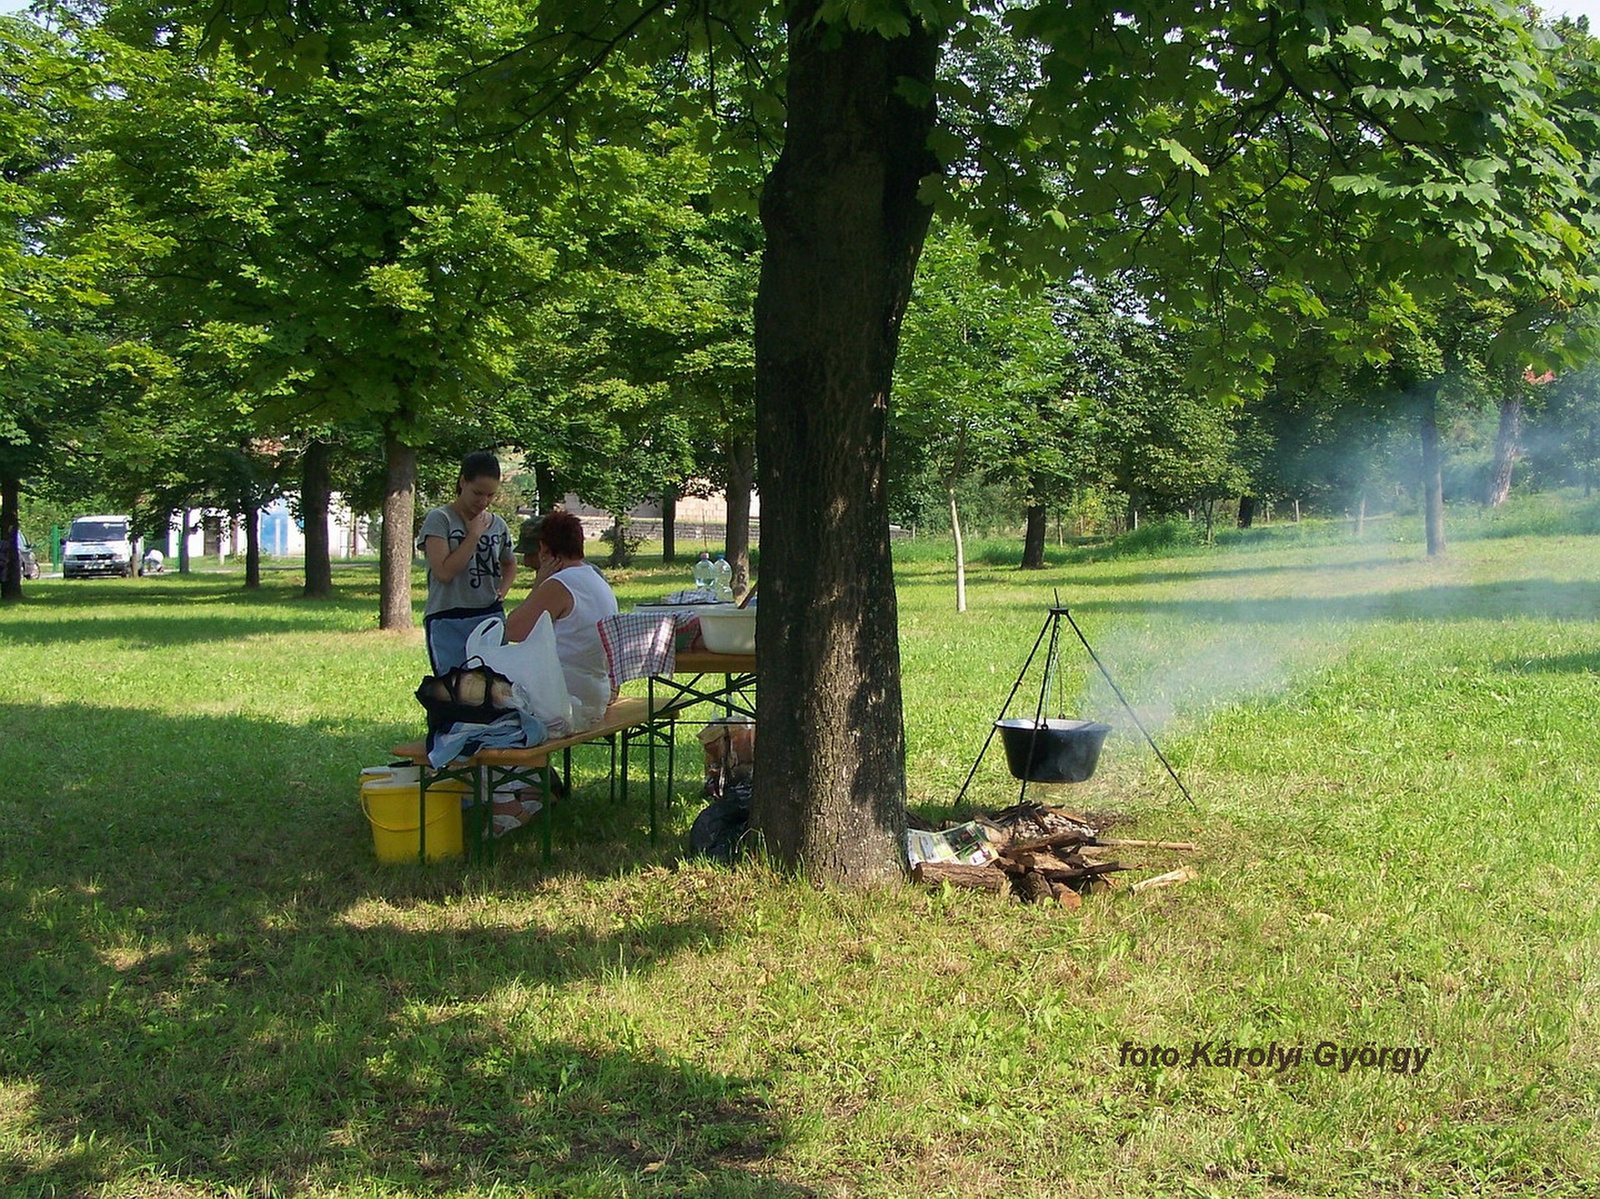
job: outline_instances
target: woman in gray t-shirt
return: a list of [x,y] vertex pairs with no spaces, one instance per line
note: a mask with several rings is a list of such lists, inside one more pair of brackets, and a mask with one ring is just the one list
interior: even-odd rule
[[465,639],[486,616],[504,616],[503,600],[515,579],[516,565],[513,542],[507,523],[488,509],[499,488],[500,468],[494,455],[479,450],[464,457],[458,482],[458,496],[452,503],[430,510],[423,521],[417,544],[427,560],[428,595],[424,615],[425,638],[434,675],[441,675],[465,662]]

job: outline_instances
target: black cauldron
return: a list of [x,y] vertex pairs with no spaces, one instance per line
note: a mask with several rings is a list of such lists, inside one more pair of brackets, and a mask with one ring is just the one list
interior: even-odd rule
[[1011,773],[1016,779],[1037,783],[1059,783],[1080,782],[1092,777],[1103,743],[1112,726],[1097,722],[1052,718],[1038,721],[1022,718],[997,720],[995,724],[1001,735]]

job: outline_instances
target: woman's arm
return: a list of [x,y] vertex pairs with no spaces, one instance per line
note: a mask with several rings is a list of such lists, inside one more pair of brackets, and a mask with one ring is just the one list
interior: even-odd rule
[[506,636],[508,641],[522,641],[528,636],[542,613],[549,612],[552,622],[567,616],[575,608],[571,594],[564,585],[553,577],[539,583],[530,593],[506,618]]
[[472,560],[480,538],[489,526],[493,514],[486,511],[466,522],[466,536],[453,550],[449,548],[448,540],[445,536],[429,535],[424,539],[424,551],[430,572],[441,581],[448,582],[465,569]]

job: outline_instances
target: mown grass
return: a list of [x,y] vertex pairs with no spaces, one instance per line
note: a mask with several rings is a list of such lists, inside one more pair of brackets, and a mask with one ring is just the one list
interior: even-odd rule
[[[1068,627],[1047,705],[1116,725],[1093,780],[1028,795],[1117,817],[1122,835],[1198,840],[1197,881],[1168,890],[1095,896],[1076,914],[949,890],[850,895],[681,859],[695,778],[657,845],[646,839],[642,798],[615,807],[592,785],[558,812],[558,856],[548,868],[531,845],[484,868],[379,866],[356,801],[356,773],[419,728],[420,636],[377,633],[371,568],[341,569],[336,602],[302,602],[287,571],[250,596],[230,574],[29,585],[26,601],[0,610],[0,1190],[9,1195],[206,1196],[741,1196],[1576,1195],[1593,1193],[1600,1072],[1595,709],[1600,699],[1600,538],[1555,527],[1540,535],[1458,537],[1441,563],[1400,537],[1268,533],[1223,549],[1144,558],[1078,555],[1035,574],[974,554],[967,614],[955,614],[948,551],[912,546],[898,566],[912,806],[933,818],[948,815],[1058,594],[1198,803],[1188,805]],[[1309,1058],[1318,1044],[1427,1047],[1422,1074],[1317,1067]],[[1305,1060],[1284,1070],[1189,1066],[1194,1042],[1304,1047]],[[959,810],[1001,807],[1018,797],[997,743],[987,750]],[[659,596],[687,573],[645,562],[618,581],[625,600]],[[1183,1065],[1152,1069],[1119,1063],[1125,1043],[1182,1047]],[[1038,706],[1041,659],[1011,703],[1014,714]],[[1133,860],[1143,876],[1181,863],[1154,850]]]

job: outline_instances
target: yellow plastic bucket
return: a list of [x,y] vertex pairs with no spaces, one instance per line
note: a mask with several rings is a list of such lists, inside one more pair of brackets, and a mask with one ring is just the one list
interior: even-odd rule
[[[360,803],[371,828],[376,856],[382,863],[418,862],[422,844],[419,834],[419,770],[415,767],[369,768],[362,773]],[[467,783],[457,780],[440,780],[429,787],[426,799],[426,859],[463,856],[462,798],[469,790]]]

